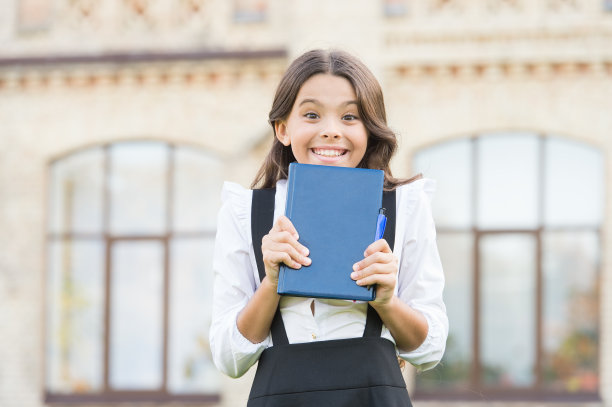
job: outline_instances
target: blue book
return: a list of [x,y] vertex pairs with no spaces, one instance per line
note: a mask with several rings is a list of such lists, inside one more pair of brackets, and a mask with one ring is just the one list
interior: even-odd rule
[[278,287],[278,293],[284,295],[370,301],[375,298],[375,288],[358,286],[350,276],[353,264],[363,259],[365,250],[375,239],[378,213],[381,207],[384,176],[383,170],[375,170],[291,163],[289,169],[286,208],[285,214],[293,223],[299,235],[299,242],[309,249],[312,263],[299,269],[294,269],[283,264],[280,269]]

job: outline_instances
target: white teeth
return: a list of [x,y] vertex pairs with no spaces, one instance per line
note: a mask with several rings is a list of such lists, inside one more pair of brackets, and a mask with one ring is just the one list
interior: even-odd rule
[[343,150],[339,150],[317,149],[313,149],[313,152],[318,155],[326,156],[331,157],[336,157],[341,155],[345,152]]

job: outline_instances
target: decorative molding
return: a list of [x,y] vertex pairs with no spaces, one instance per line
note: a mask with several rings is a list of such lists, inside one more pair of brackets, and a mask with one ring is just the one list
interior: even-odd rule
[[[134,86],[138,87],[178,85],[183,86],[225,86],[246,81],[253,82],[278,81],[285,69],[285,59],[276,63],[228,63],[200,64],[189,63],[175,64],[157,64],[116,67],[104,66],[81,66],[61,67],[54,69],[10,69],[0,70],[0,91],[13,89],[22,90],[38,90],[50,88],[82,88]],[[452,62],[431,64],[423,63],[401,63],[389,65],[386,69],[387,76],[400,80],[420,80],[426,78],[445,78],[453,80],[502,80],[515,78],[548,79],[574,77],[612,78],[612,59],[602,61],[564,61],[480,62],[462,63]]]
[[266,49],[262,50],[234,50],[230,51],[212,50],[177,52],[124,52],[93,54],[77,54],[42,56],[8,57],[4,58],[0,57],[0,68],[13,67],[56,66],[77,64],[81,65],[94,64],[127,64],[184,61],[236,60],[270,59],[279,58],[286,58],[288,54],[286,49]]
[[504,62],[443,63],[435,64],[414,63],[396,64],[386,69],[389,76],[399,79],[419,79],[428,77],[462,79],[493,79],[516,78],[530,78],[545,79],[570,76],[596,77],[607,76],[612,77],[612,58],[605,61],[576,61],[572,62],[556,61],[540,62],[542,61]]
[[581,41],[587,39],[595,39],[603,41],[606,43],[612,43],[612,29],[607,29],[596,27],[584,27],[569,30],[565,29],[557,30],[530,29],[507,31],[497,31],[477,32],[471,31],[428,33],[416,31],[412,32],[390,31],[385,34],[384,42],[386,46],[393,47],[398,47],[410,45],[417,45],[440,44],[447,43],[451,44],[462,43],[478,45],[484,43],[511,43],[541,41]]
[[50,0],[25,0],[28,5],[23,16],[30,19],[46,12],[48,16],[47,31],[67,31],[74,34],[85,33],[103,37],[108,34],[108,30],[125,35],[137,32],[145,34],[156,34],[168,32],[181,33],[187,32],[200,33],[207,30],[215,16],[215,8],[219,6],[214,1],[206,0],[109,0],[103,1],[91,0],[57,0],[53,2],[53,13],[48,13]]
[[[166,49],[222,48],[235,46],[237,42],[248,48],[256,39],[259,47],[273,47],[277,44],[272,33],[275,24],[268,24],[270,9],[269,0],[78,0],[20,0],[14,2],[20,11],[15,13],[15,30],[9,34],[3,50],[4,55],[25,52],[34,55],[41,52],[60,52],[67,49],[82,52],[97,50]],[[258,32],[266,32],[265,38],[248,37],[255,25]]]
[[[433,20],[447,17],[472,16],[476,15],[485,17],[506,16],[513,16],[519,18],[531,17],[535,16],[540,17],[547,15],[569,14],[586,16],[585,12],[589,7],[590,0],[430,0],[412,1],[408,10],[407,0],[384,0],[384,6],[397,8],[398,4],[405,7],[400,7],[401,13],[393,13],[392,16],[400,16],[410,20]],[[601,11],[605,11],[606,7],[602,6]]]
[[258,51],[207,52],[191,53],[106,54],[97,56],[82,55],[60,56],[45,58],[20,58],[0,59],[0,91],[8,89],[37,89],[53,87],[80,88],[102,86],[142,86],[175,84],[190,85],[200,84],[215,85],[237,83],[250,78],[256,81],[278,80],[286,68],[287,51],[283,50]]

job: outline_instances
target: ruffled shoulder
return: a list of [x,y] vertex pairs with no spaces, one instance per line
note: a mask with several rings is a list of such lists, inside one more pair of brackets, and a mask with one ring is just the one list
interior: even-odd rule
[[221,195],[222,206],[230,210],[237,220],[246,236],[250,236],[250,218],[252,195],[252,190],[245,188],[239,184],[226,181],[223,185]]
[[397,191],[398,195],[397,202],[397,208],[405,213],[412,214],[418,205],[424,203],[429,206],[430,206],[436,191],[436,181],[428,178],[423,178],[398,187]]

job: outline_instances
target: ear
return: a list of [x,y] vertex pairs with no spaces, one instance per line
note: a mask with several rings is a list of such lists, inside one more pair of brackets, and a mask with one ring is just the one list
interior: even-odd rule
[[285,146],[289,146],[291,143],[290,137],[287,133],[287,126],[285,122],[286,121],[277,120],[279,121],[275,121],[274,128],[275,126],[275,133],[278,140]]

